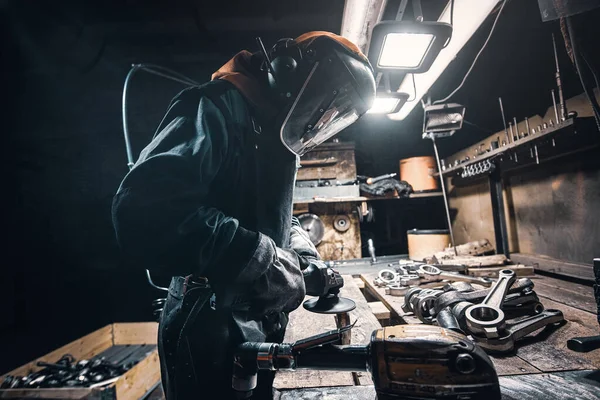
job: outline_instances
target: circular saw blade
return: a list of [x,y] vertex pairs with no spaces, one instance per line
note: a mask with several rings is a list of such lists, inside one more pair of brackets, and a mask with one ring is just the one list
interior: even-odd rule
[[320,243],[323,238],[325,231],[325,227],[321,219],[317,215],[308,213],[298,216],[298,219],[302,228],[307,232],[312,243],[316,246]]

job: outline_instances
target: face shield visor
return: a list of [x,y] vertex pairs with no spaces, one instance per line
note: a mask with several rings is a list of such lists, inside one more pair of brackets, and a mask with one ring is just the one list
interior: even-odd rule
[[292,152],[300,156],[332,137],[353,123],[371,107],[374,96],[374,82],[372,72],[366,64],[336,50],[328,57],[323,58],[315,62],[290,109],[281,128],[281,139],[284,145]]

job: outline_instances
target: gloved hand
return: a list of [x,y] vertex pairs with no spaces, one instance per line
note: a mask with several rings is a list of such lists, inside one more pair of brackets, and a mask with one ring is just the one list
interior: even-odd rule
[[339,273],[331,268],[327,267],[322,261],[318,260],[310,261],[310,265],[305,269],[303,271],[304,280],[306,289],[306,294],[312,296],[323,296],[329,294],[337,294],[343,285],[343,279]]
[[300,223],[296,217],[292,217],[292,224],[290,234],[290,248],[294,250],[298,256],[301,270],[303,270],[307,268],[312,261],[319,261],[321,258],[316,248],[310,239],[307,232],[301,227]]

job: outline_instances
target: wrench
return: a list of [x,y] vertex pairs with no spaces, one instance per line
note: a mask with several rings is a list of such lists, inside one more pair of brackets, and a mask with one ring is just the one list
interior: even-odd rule
[[[440,310],[446,307],[451,306],[462,301],[465,301],[473,303],[477,303],[481,301],[490,293],[490,288],[471,292],[463,292],[451,291],[443,294],[436,300],[435,307],[436,310]],[[513,284],[509,290],[509,293],[511,293],[505,301],[510,299],[513,293],[517,296],[531,292],[534,286],[533,282],[528,278],[520,278]]]
[[522,319],[507,322],[505,330],[500,337],[492,338],[472,335],[473,340],[481,347],[490,352],[495,352],[499,353],[513,351],[515,342],[533,332],[551,324],[557,324],[564,321],[564,317],[561,311],[552,309],[547,309],[538,314]]
[[444,272],[438,268],[434,266],[430,265],[422,265],[417,272],[422,279],[426,281],[438,281],[442,280],[459,281],[480,284],[480,285],[488,287],[492,285],[493,281],[492,279],[484,277],[480,278],[464,275],[447,272]]
[[498,338],[505,325],[505,316],[502,310],[504,299],[510,287],[516,281],[516,275],[514,271],[509,269],[500,270],[498,280],[490,289],[489,293],[485,298],[481,304],[474,305],[468,308],[465,313],[466,323],[469,331],[475,334],[483,334],[487,338]]

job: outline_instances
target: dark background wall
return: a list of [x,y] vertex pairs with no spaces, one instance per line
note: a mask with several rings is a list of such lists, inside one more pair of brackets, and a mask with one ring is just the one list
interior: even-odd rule
[[[127,170],[121,123],[121,89],[131,62],[145,62],[165,65],[204,83],[211,73],[242,48],[255,49],[254,36],[261,35],[266,42],[316,29],[339,32],[344,1],[224,1],[218,4],[188,1],[128,1],[73,1],[0,1],[3,137],[5,238],[0,283],[0,300],[4,306],[0,322],[0,373],[8,370],[110,322],[151,320],[150,300],[158,293],[148,287],[141,273],[121,264],[110,221],[110,206],[113,195]],[[503,96],[508,113],[520,118],[548,105],[553,74],[550,32],[558,32],[556,23],[541,23],[536,0],[510,2],[500,20],[496,32],[462,91],[453,100],[466,104],[468,123],[458,136],[441,144],[446,155],[496,131],[501,125],[496,97]],[[393,122],[384,117],[368,116],[340,136],[356,142],[359,173],[370,175],[397,171],[400,158],[432,154],[431,143],[420,139],[421,111],[417,109],[404,122]],[[130,125],[134,147],[138,151],[150,138],[170,99],[182,88],[178,85],[140,72],[131,86]],[[431,91],[434,98],[444,96],[458,83],[485,38],[490,25],[488,20]],[[571,68],[564,68],[567,95],[582,91]],[[562,62],[568,63],[563,49]]]

